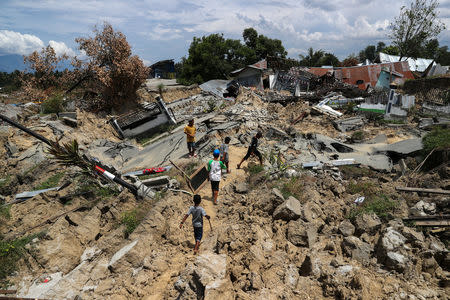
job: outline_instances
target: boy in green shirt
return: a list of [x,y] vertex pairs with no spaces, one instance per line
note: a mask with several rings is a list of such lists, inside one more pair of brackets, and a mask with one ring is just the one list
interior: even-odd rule
[[220,152],[218,149],[215,149],[213,153],[214,158],[209,161],[207,165],[207,169],[209,172],[209,179],[211,182],[211,184],[213,199],[214,204],[217,204],[217,199],[219,190],[219,186],[221,178],[221,170],[223,169],[227,169],[223,162],[219,160]]

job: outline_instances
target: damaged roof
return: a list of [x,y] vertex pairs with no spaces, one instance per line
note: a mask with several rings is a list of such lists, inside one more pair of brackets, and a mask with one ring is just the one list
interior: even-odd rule
[[307,69],[307,71],[317,76],[321,77],[325,75],[330,72],[331,73],[333,72],[333,68],[314,67],[311,67]]
[[[406,58],[405,62],[406,61],[407,61],[409,65],[410,71],[414,71],[423,72],[426,70],[429,65],[433,63],[433,59],[418,58],[416,59],[410,58]],[[399,62],[401,56],[391,55],[380,52],[379,56],[380,58],[380,62],[383,63],[395,62]]]
[[379,76],[382,70],[385,69],[391,70],[396,73],[397,77],[401,73],[403,81],[407,79],[414,79],[413,75],[409,68],[408,62],[404,61],[400,61],[402,62],[387,63],[359,66],[338,68],[334,70],[335,78],[349,84],[356,85],[362,90],[366,90],[368,86],[375,87]]

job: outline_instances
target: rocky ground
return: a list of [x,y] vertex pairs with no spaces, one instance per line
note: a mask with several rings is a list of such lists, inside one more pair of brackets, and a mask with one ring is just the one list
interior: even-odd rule
[[[412,171],[417,165],[418,149],[379,150],[400,141],[418,139],[423,134],[412,125],[399,127],[380,126],[367,121],[362,129],[366,134],[362,144],[351,141],[352,132],[338,132],[329,117],[313,114],[307,102],[297,102],[284,106],[274,103],[268,104],[251,91],[242,90],[234,103],[218,99],[213,118],[197,126],[201,134],[199,159],[188,159],[173,152],[172,160],[187,170],[208,160],[212,149],[226,136],[232,136],[230,172],[222,182],[218,206],[212,205],[209,184],[201,190],[202,205],[211,217],[212,228],[205,221],[204,236],[199,255],[193,255],[193,234],[189,219],[181,230],[178,225],[192,202],[190,195],[170,190],[158,192],[153,199],[138,200],[126,190],[121,191],[113,184],[81,173],[80,169],[58,166],[45,153],[43,144],[10,126],[0,126],[1,179],[0,190],[3,203],[12,203],[16,193],[33,190],[58,175],[58,185],[68,184],[59,191],[50,191],[9,207],[9,218],[1,216],[0,233],[5,242],[32,236],[21,255],[17,269],[8,279],[11,289],[17,289],[20,296],[50,299],[113,299],[447,299],[449,294],[449,271],[448,232],[417,227],[401,219],[413,215],[448,214],[448,196],[398,192],[394,187],[403,186],[449,189],[449,164],[435,171],[412,176]],[[30,107],[11,112],[16,119],[50,139],[61,138],[61,142],[77,138],[82,150],[107,160],[120,171],[137,166],[135,158],[145,150],[134,141],[120,141],[103,118],[78,111],[78,128],[71,128],[50,116],[40,116]],[[266,155],[264,168],[258,168],[254,158],[239,171],[234,166],[245,154],[249,139],[258,129],[264,133],[260,148]],[[342,159],[347,155],[360,156],[367,165],[302,169],[303,162]],[[185,106],[175,113],[199,117],[211,112],[211,96],[195,96],[196,104]],[[136,227],[129,235],[124,217],[134,211],[138,215]],[[168,175],[177,180],[176,189],[187,189],[182,178],[174,169]],[[392,154],[403,155],[409,170],[403,173]],[[307,117],[293,125],[293,121],[304,111]],[[374,144],[363,144],[380,135],[385,136]],[[366,201],[358,205],[354,200],[363,195]],[[180,153],[185,152],[184,143],[177,144]],[[342,152],[343,146],[352,148],[351,152]],[[142,158],[142,167],[149,167]]]

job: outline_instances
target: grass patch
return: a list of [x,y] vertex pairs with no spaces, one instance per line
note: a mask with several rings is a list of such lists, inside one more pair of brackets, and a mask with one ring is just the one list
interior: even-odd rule
[[0,288],[5,289],[11,284],[6,280],[7,277],[17,270],[17,265],[20,259],[24,257],[25,251],[26,251],[25,246],[32,241],[35,237],[41,237],[43,233],[39,233],[41,234],[36,234],[17,239],[10,241],[0,240]]
[[366,136],[364,132],[362,131],[355,131],[351,136],[352,141],[360,141],[364,140],[365,136]]
[[7,175],[6,177],[0,180],[0,189],[4,187],[8,186],[9,182],[10,184],[11,179],[11,175]]
[[439,126],[437,126],[433,128],[433,130],[429,133],[428,133],[423,137],[422,141],[424,148],[424,152],[428,153],[434,149],[439,150],[446,150],[450,148],[450,128],[443,128]]
[[353,178],[370,177],[373,172],[370,170],[366,168],[357,166],[353,166],[347,165],[349,166],[344,166],[340,167],[340,169],[342,173],[345,177],[347,179]]
[[125,225],[124,233],[126,238],[135,230],[142,220],[143,216],[141,212],[140,214],[138,209],[133,209],[131,210],[125,211],[121,216],[120,224]]
[[61,173],[57,173],[48,178],[48,179],[37,186],[35,186],[34,190],[38,190],[51,188],[56,187],[63,176],[64,174],[64,172],[59,172]]
[[358,215],[374,213],[382,219],[386,220],[389,216],[389,213],[393,213],[395,209],[398,205],[398,203],[392,200],[382,193],[381,195],[366,197],[365,201],[359,206],[352,208],[348,216],[346,217],[353,221]]
[[255,175],[261,173],[263,170],[264,172],[264,166],[259,164],[252,164],[248,166],[248,170],[250,174],[251,175]]
[[302,180],[298,177],[292,177],[285,182],[281,185],[280,190],[284,198],[286,199],[291,196],[299,200],[302,198],[303,189],[303,185]]
[[361,194],[366,197],[374,196],[376,192],[376,188],[373,182],[369,181],[355,182],[357,181],[351,181],[347,187],[347,191],[351,194]]
[[58,113],[62,111],[62,106],[64,99],[64,94],[62,93],[55,93],[55,94],[46,99],[41,105],[41,109],[42,113],[46,114],[53,113]]
[[155,203],[164,198],[166,192],[156,192],[153,200],[140,205],[136,208],[123,212],[120,220],[120,224],[125,226],[124,232],[125,238],[128,238],[131,233],[135,230],[142,221],[149,210],[153,205]]

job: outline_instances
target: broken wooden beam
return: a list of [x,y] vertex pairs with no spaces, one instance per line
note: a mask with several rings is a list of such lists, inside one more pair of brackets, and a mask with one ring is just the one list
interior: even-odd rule
[[398,191],[409,192],[419,192],[428,193],[441,194],[450,195],[450,190],[434,189],[417,188],[411,187],[396,187],[397,192]]
[[446,227],[450,226],[450,219],[446,219],[448,220],[422,220],[414,221],[414,223],[416,226],[433,227],[440,227],[444,226]]
[[16,294],[17,292],[17,290],[4,290],[0,289],[0,294]]

